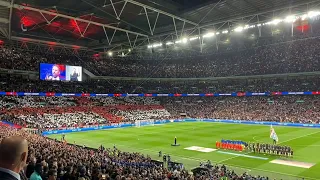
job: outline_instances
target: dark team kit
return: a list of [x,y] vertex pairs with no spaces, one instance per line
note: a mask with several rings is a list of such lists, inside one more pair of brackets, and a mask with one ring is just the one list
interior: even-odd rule
[[248,143],[248,147],[247,147],[249,151],[256,153],[263,153],[277,155],[289,157],[292,157],[293,155],[293,151],[291,147],[287,146],[276,145],[272,144],[256,143]]

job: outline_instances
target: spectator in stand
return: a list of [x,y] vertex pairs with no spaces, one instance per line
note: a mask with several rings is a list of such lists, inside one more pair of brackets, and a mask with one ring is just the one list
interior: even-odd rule
[[57,171],[55,170],[50,170],[48,173],[48,180],[56,180],[57,178]]
[[[36,135],[28,133],[22,130],[17,130],[7,127],[0,127],[0,139],[12,135],[17,135],[25,137],[30,142],[29,155],[29,159],[36,158],[37,163],[41,163],[41,167],[43,167],[43,179],[49,178],[51,171],[57,171],[57,178],[62,179],[66,177],[71,177],[68,179],[95,179],[103,176],[107,179],[129,178],[132,179],[166,179],[171,172],[152,162],[150,157],[144,156],[138,153],[131,153],[125,152],[115,149],[106,149],[103,151],[94,150],[72,145],[68,145]],[[182,177],[178,179],[185,179],[190,176],[185,170],[181,170],[179,175],[173,176],[174,177]]]
[[19,136],[14,136],[5,138],[1,141],[0,148],[0,179],[3,180],[20,180],[21,178],[19,173],[25,168],[28,155],[28,143],[26,140]]
[[27,178],[30,178],[31,174],[34,172],[36,163],[36,158],[32,157],[34,158],[30,159],[29,159],[28,163],[29,162],[26,169],[26,173],[25,173]]
[[38,163],[39,164],[36,164],[34,172],[31,174],[30,179],[31,180],[42,180],[42,177],[41,177],[43,173],[43,169],[42,164]]
[[[38,108],[32,100],[37,101],[38,97],[33,97],[28,99],[29,104],[36,107],[29,107],[27,102],[22,109],[19,104],[12,105],[11,109],[6,109],[2,110],[2,118],[18,125],[30,128],[51,129],[60,129],[95,126],[116,123],[133,123],[137,120],[152,120],[182,118],[186,117],[197,118],[210,118],[240,120],[269,121],[299,123],[307,123],[316,124],[320,123],[320,110],[317,108],[320,102],[319,97],[315,96],[272,96],[250,97],[217,97],[213,98],[207,97],[159,97],[156,99],[152,97],[136,98],[99,98],[89,97],[77,98],[77,105],[67,106],[66,102],[64,107],[55,107],[53,108],[49,105]],[[10,101],[24,102],[18,99],[25,97],[10,97]],[[2,101],[7,97],[1,97]],[[43,96],[42,100],[47,100]]]
[[[282,28],[282,33],[278,35],[271,33],[265,36],[248,40],[244,35],[242,39],[228,37],[228,43],[218,44],[219,48],[215,48],[216,43],[205,43],[209,52],[203,52],[184,50],[186,51],[169,50],[152,53],[142,52],[129,55],[120,59],[114,59],[116,58],[96,60],[91,57],[83,57],[42,53],[4,47],[0,48],[0,57],[2,54],[1,68],[38,71],[38,64],[41,62],[45,63],[70,64],[82,66],[96,75],[124,77],[137,77],[178,78],[217,77],[251,75],[276,74],[320,71],[319,62],[320,53],[319,32],[314,30],[320,26],[319,20],[312,22],[313,32],[295,33],[294,36],[286,30]],[[260,28],[266,28],[270,31],[267,25]]]
[[[64,143],[52,140],[46,138],[35,134],[31,134],[23,130],[19,130],[9,127],[0,126],[0,140],[4,139],[0,147],[1,153],[4,152],[2,148],[2,144],[8,144],[6,139],[11,136],[23,136],[30,142],[29,147],[28,158],[24,157],[17,160],[17,167],[15,171],[18,172],[25,166],[25,162],[21,163],[21,159],[25,160],[28,159],[28,164],[34,158],[37,163],[36,168],[37,175],[41,174],[43,179],[55,180],[58,179],[64,180],[65,179],[95,179],[130,179],[134,180],[147,179],[163,180],[164,179],[198,180],[214,178],[215,179],[219,179],[225,177],[232,179],[239,179],[262,180],[269,178],[260,176],[255,177],[248,174],[238,174],[224,166],[216,166],[208,172],[203,172],[195,173],[192,175],[184,169],[176,168],[169,170],[153,162],[150,157],[137,153],[123,152],[117,149],[109,149],[107,148],[103,150],[91,149],[73,145],[64,144]],[[3,157],[0,156],[1,167],[3,167]],[[16,180],[15,178],[7,180]],[[13,175],[19,176],[17,173]],[[1,180],[4,179],[0,175]],[[40,171],[43,167],[43,172]],[[6,156],[7,158],[11,156]]]
[[188,117],[197,118],[213,118],[220,119],[243,120],[266,121],[301,123],[320,123],[320,112],[318,108],[319,104],[319,100],[318,96],[284,96],[277,97],[271,96],[273,97],[215,97],[214,99],[207,97],[202,98],[198,97],[172,98],[161,98],[162,103],[167,111],[170,112],[171,116],[177,118],[181,117],[181,114],[187,114]]
[[[0,90],[10,92],[52,92],[75,93],[123,93],[121,94],[130,93],[157,93],[161,94],[166,93],[186,93],[190,94],[209,93],[220,93],[243,92],[266,92],[291,91],[295,92],[310,91],[318,91],[320,86],[320,80],[317,75],[311,76],[307,76],[299,75],[299,77],[293,78],[281,78],[275,79],[265,78],[253,80],[244,79],[226,80],[208,80],[199,82],[189,81],[165,81],[161,82],[155,81],[149,81],[148,83],[127,81],[91,80],[93,81],[79,82],[73,82],[65,83],[57,81],[42,81],[26,79],[12,75],[0,75]],[[63,106],[59,102],[62,97],[53,97],[52,101],[58,106]],[[97,99],[105,99],[105,97],[97,97]],[[69,104],[71,103],[74,98],[70,98]],[[123,100],[124,103],[127,103],[127,100]],[[38,101],[42,101],[40,97]]]

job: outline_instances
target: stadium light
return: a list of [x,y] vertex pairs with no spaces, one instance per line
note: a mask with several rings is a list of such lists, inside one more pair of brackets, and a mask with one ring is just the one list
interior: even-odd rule
[[242,32],[244,29],[245,28],[240,26],[236,28],[233,30],[236,32]]
[[[267,25],[276,25],[280,23],[280,22],[293,23],[298,19],[304,20],[308,18],[312,18],[318,16],[320,16],[320,11],[312,10],[314,11],[310,11],[305,14],[295,15],[289,15],[285,17],[273,19],[273,20],[267,22],[250,25],[246,24],[242,26],[239,26],[234,29],[229,29],[218,32],[209,32],[205,34],[198,36],[194,36],[189,38],[187,37],[181,38],[183,39],[178,39],[175,41],[169,41],[165,44],[167,45],[178,44],[182,43],[185,44],[189,41],[194,41],[201,38],[201,36],[204,38],[210,38],[216,35],[222,34],[226,34],[234,32],[241,32],[244,30]],[[162,46],[162,43],[158,44],[148,45],[148,48],[152,48]]]
[[199,39],[199,37],[197,36],[196,37],[192,37],[188,40],[190,41],[193,41]]
[[131,52],[131,49],[128,49],[129,52]]
[[296,16],[292,15],[287,16],[284,20],[284,21],[288,23],[292,23],[296,21]]
[[320,12],[318,11],[309,11],[308,13],[308,17],[311,18],[312,18],[316,16],[320,15]]
[[308,16],[308,14],[303,14],[301,17],[302,20],[305,20]]
[[208,33],[203,35],[203,38],[209,38],[214,36],[216,34],[212,32],[210,32]]
[[184,38],[180,41],[182,41],[182,43],[186,44],[188,40],[187,38]]
[[158,43],[160,44],[153,44],[152,46],[153,48],[162,46],[162,43]]
[[183,38],[181,39],[180,39],[174,42],[176,44],[180,44],[181,43],[186,44],[188,42],[188,38]]
[[284,20],[279,19],[275,19],[270,22],[270,23],[274,25],[276,25]]
[[114,54],[110,51],[109,50],[108,54],[110,57]]

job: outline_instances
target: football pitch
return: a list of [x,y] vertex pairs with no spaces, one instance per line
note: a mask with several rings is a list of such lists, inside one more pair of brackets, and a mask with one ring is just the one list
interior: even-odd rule
[[[169,154],[172,161],[183,163],[188,170],[199,166],[199,163],[209,160],[214,164],[225,164],[228,168],[240,173],[245,172],[255,175],[263,175],[272,178],[283,179],[287,180],[303,178],[313,180],[320,180],[320,129],[312,128],[299,128],[276,126],[274,127],[279,139],[279,145],[288,145],[294,149],[294,158],[286,158],[273,155],[257,154],[250,152],[240,152],[215,149],[215,143],[221,139],[240,140],[250,142],[272,143],[272,139],[270,139],[270,127],[261,125],[226,124],[222,123],[194,122],[183,122],[179,123],[170,123],[161,125],[149,126],[138,128],[134,127],[74,133],[66,134],[66,138],[69,143],[75,142],[80,145],[85,145],[89,147],[98,148],[101,144],[112,149],[114,145],[119,149],[123,151],[138,152],[151,156],[153,159],[162,161],[162,157],[158,157],[159,150],[164,154]],[[176,135],[179,146],[175,147],[171,146]],[[62,135],[51,135],[50,138],[55,138],[60,139]]]

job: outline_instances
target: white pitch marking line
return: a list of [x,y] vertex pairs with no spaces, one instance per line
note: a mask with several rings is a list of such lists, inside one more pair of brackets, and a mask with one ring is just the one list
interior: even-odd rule
[[258,136],[254,136],[253,139],[253,140],[257,142],[259,140],[256,140],[256,137]]
[[[251,168],[250,166],[250,169],[243,166],[230,164],[225,164],[230,167],[235,168],[244,169],[242,170],[250,171],[254,170],[266,172],[271,173],[279,174],[293,177],[302,178],[302,177],[297,175],[286,173],[279,172],[275,171],[262,169],[256,168]],[[173,156],[177,159],[184,159],[193,161],[202,162],[203,162],[208,160],[196,158],[184,157],[179,155],[171,154]],[[142,149],[135,148],[136,150],[152,152],[158,153],[156,152],[159,152],[151,149]],[[319,180],[314,178],[309,177],[303,177],[312,180]],[[128,147],[130,146],[120,145],[118,146]],[[212,162],[215,163],[220,164],[222,163],[216,162]],[[90,141],[92,141],[91,139]],[[109,144],[111,144],[110,142]]]
[[306,146],[311,147],[320,147],[320,145],[296,145],[293,147],[308,147]]
[[279,144],[283,143],[297,139],[308,136],[319,133],[320,131],[316,131],[318,132],[315,132],[304,135],[293,138],[280,142]]
[[315,165],[314,163],[309,163],[296,161],[292,161],[277,159],[270,161],[270,163],[283,165],[296,167],[308,169]]
[[[320,131],[316,132],[315,132],[307,134],[293,138],[283,141],[279,143],[277,144],[279,144],[291,141],[297,139],[311,135],[319,133]],[[237,156],[231,157],[224,160],[217,162],[220,163],[236,158],[239,157],[238,154]],[[250,154],[252,152],[246,152],[248,153],[244,153],[244,155]],[[254,136],[253,138],[255,138]]]
[[[247,168],[243,166],[239,165],[228,164],[224,164],[230,167],[237,168],[249,171],[255,170],[260,171],[271,173],[279,174],[293,177],[302,178],[306,178],[312,180],[319,180],[311,177],[303,177],[293,174],[286,173],[269,170],[262,169],[256,168],[250,168],[252,167]],[[194,158],[179,156],[181,155],[170,154],[173,156],[178,159],[183,159],[195,161],[200,162],[208,161],[205,159]],[[142,151],[145,151],[157,153],[159,152],[152,149],[144,149],[134,148],[134,149]],[[129,146],[123,145],[115,145],[118,146],[126,147],[130,148]],[[212,162],[217,164],[221,164],[222,163],[212,161]],[[103,143],[106,144],[113,144],[111,143]],[[307,136],[312,134],[308,134],[304,136]],[[92,142],[92,139],[91,139],[88,141]],[[81,139],[83,140],[87,140],[89,139]],[[103,142],[105,141],[101,141],[99,142]]]
[[[293,174],[290,174],[274,171],[267,170],[255,168],[249,168],[252,170],[256,170],[279,174],[286,175],[294,177],[301,177]],[[293,140],[301,138],[307,136],[319,133],[320,131],[316,132],[315,132],[293,138],[283,141],[280,143],[279,144],[287,142]],[[187,159],[197,161],[204,161],[204,160],[188,158],[187,157],[175,156],[176,157],[183,159]],[[214,162],[220,164],[222,163],[220,162],[224,162],[229,160],[232,159],[239,157],[240,156],[236,156],[218,162]],[[156,152],[156,151],[149,149],[141,149],[135,148],[135,149],[143,151]],[[239,168],[241,168],[241,166],[235,165],[230,165],[229,163],[229,166]],[[317,180],[317,179],[309,177],[304,177],[313,180]],[[120,145],[116,145],[119,146],[128,147],[130,146]],[[185,128],[185,129],[186,130],[190,129],[189,128]],[[252,153],[250,152],[248,153],[244,153],[247,154]],[[84,140],[89,140],[87,139],[81,139]],[[90,139],[90,143],[92,140],[93,139]],[[105,143],[108,144],[113,144],[111,143]],[[139,136],[141,135],[137,135],[135,136]],[[105,141],[101,141],[99,142],[103,142]],[[119,128],[114,128],[117,129]],[[183,129],[184,129],[184,128],[180,128]],[[143,135],[145,134],[140,134]]]
[[[257,168],[253,168],[247,169],[246,167],[238,165],[228,164],[224,164],[227,166],[234,168],[242,169],[244,170],[251,171],[253,170],[266,172],[275,174],[279,174],[287,176],[289,176],[297,178],[303,178],[313,180],[319,180],[311,177],[308,177],[304,176],[304,177],[293,174],[286,173],[280,172],[269,170],[261,169]],[[191,158],[183,158],[179,157],[182,159],[192,160],[197,161],[201,161],[199,160]],[[204,160],[203,160],[202,161],[206,161]]]

